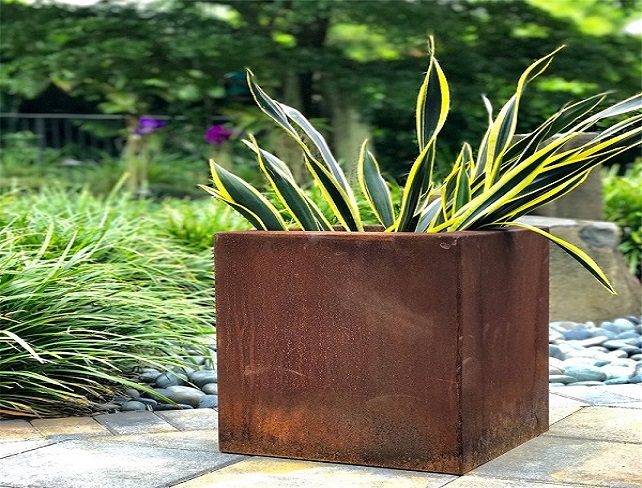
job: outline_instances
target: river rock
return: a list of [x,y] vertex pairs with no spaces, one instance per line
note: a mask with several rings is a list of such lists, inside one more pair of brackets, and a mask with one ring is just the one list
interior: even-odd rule
[[149,370],[141,372],[141,373],[138,378],[140,382],[147,383],[155,383],[156,379],[161,375],[161,372],[156,370]]
[[181,378],[176,374],[169,372],[165,372],[157,377],[155,383],[158,388],[167,388],[171,386],[175,386],[184,385],[185,383],[182,378]]
[[195,388],[187,386],[177,385],[167,387],[168,392],[167,397],[175,402],[179,404],[186,404],[197,408],[201,397],[205,395],[205,393]]
[[214,395],[218,394],[218,387],[217,383],[209,383],[204,385],[201,389],[203,392],[209,395]]
[[549,383],[554,384],[554,383],[569,384],[577,382],[578,380],[577,378],[567,375],[549,375]]
[[199,388],[201,388],[205,385],[209,383],[217,383],[217,374],[215,371],[207,370],[202,371],[197,371],[190,373],[188,377],[190,381],[194,384]]
[[217,408],[218,406],[218,396],[216,395],[206,395],[202,396],[198,404],[197,408]]
[[585,328],[579,326],[578,328],[567,330],[562,333],[564,337],[567,341],[570,340],[584,340],[591,337],[591,332]]
[[613,325],[618,328],[620,332],[622,332],[635,329],[634,328],[635,324],[628,320],[624,318],[618,318],[612,321]]
[[131,400],[124,403],[120,406],[121,411],[140,411],[147,410],[147,406],[143,403],[139,401],[135,400]]
[[603,381],[607,379],[607,375],[598,367],[585,365],[587,366],[570,366],[565,369],[565,374],[575,378],[579,381]]

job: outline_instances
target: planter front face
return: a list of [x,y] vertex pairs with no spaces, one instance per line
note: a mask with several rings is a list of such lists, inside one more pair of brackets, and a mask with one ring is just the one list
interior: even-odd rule
[[548,242],[531,232],[519,231],[413,234],[322,232],[233,232],[217,234],[215,246],[219,400],[219,442],[221,451],[454,473],[461,474],[546,430],[548,423]]

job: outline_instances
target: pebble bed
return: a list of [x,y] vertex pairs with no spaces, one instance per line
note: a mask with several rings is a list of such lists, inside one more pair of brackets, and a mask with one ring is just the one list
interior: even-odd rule
[[580,323],[565,321],[551,323],[549,327],[549,383],[551,387],[562,387],[566,385],[586,385],[590,386],[637,383],[642,383],[642,317],[628,316],[597,324],[592,322]]
[[[549,382],[551,387],[563,387],[567,385],[602,385],[642,383],[642,317],[628,316],[597,324],[592,322],[580,323],[568,321],[553,322],[549,326]],[[123,411],[150,410],[154,411],[178,409],[216,408],[218,404],[217,374],[214,368],[216,356],[216,346],[211,344],[211,358],[197,358],[197,365],[194,369],[186,368],[175,368],[167,373],[148,368],[142,368],[137,380],[178,404],[164,403],[147,393],[132,389],[126,390],[123,395],[114,399],[112,403],[115,409]]]

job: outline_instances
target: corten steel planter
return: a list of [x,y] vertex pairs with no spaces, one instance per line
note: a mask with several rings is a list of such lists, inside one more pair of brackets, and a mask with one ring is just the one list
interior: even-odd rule
[[220,451],[461,474],[548,430],[548,241],[527,230],[427,234],[367,232],[226,232],[215,235],[219,405],[219,439]]

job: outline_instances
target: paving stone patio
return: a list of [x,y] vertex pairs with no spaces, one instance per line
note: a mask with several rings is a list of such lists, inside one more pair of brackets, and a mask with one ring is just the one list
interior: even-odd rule
[[583,487],[642,488],[642,385],[552,387],[550,395],[550,431],[461,476],[219,453],[216,439],[217,412],[209,409],[157,412],[129,412],[72,418],[0,421],[0,488],[291,488],[300,487],[323,488],[441,488],[558,488]]

